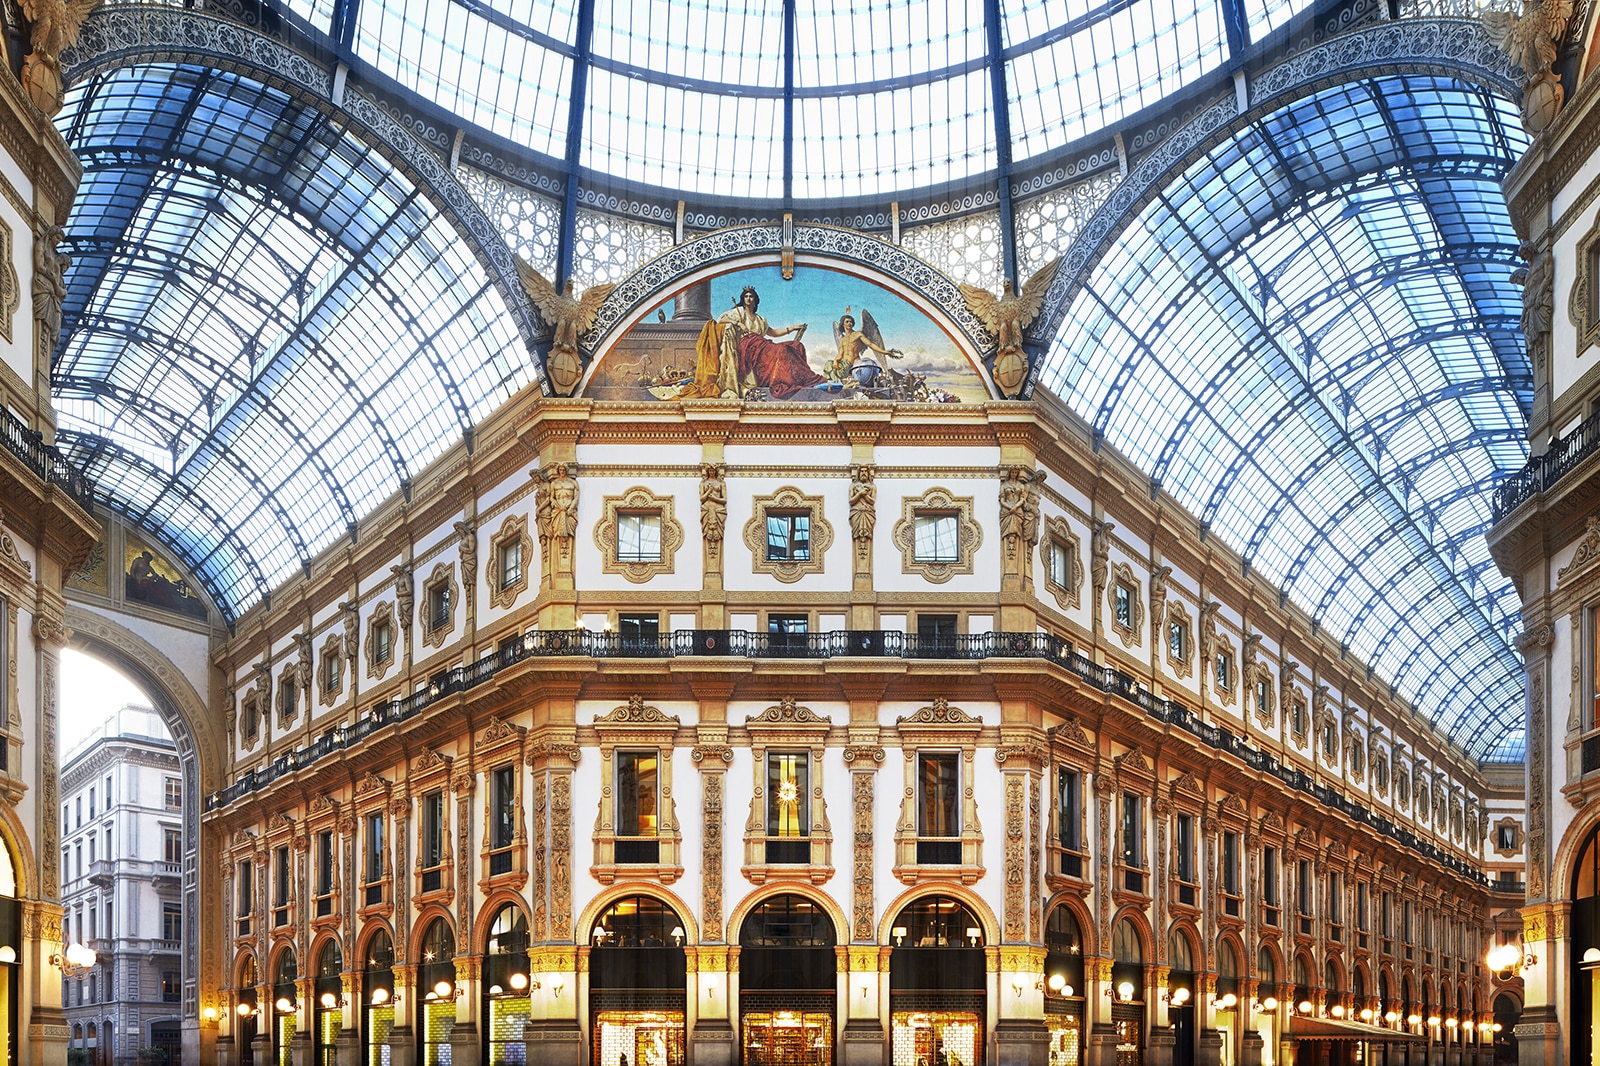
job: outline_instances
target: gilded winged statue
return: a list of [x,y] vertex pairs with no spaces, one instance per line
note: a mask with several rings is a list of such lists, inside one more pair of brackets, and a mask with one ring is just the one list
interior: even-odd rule
[[1574,12],[1574,0],[1541,0],[1537,3],[1524,3],[1523,13],[1520,17],[1505,11],[1484,10],[1479,18],[1486,33],[1524,73],[1522,112],[1525,127],[1535,134],[1548,127],[1560,109],[1565,93],[1552,68]]
[[551,382],[561,396],[570,395],[582,376],[582,363],[578,349],[578,337],[593,325],[600,305],[616,286],[610,283],[589,286],[580,297],[575,298],[573,282],[568,279],[562,293],[538,271],[518,255],[516,262],[521,284],[541,316],[554,328],[547,364]]
[[22,79],[34,103],[48,115],[54,115],[62,106],[62,86],[59,63],[59,56],[76,41],[80,28],[87,17],[99,4],[101,0],[22,0],[21,6],[31,25],[31,52],[25,60]]
[[1020,294],[1016,293],[1009,278],[1004,279],[1002,294],[998,297],[986,289],[965,283],[958,287],[969,309],[996,339],[997,345],[993,369],[994,380],[1006,398],[1015,398],[1027,376],[1029,364],[1022,346],[1024,332],[1037,316],[1060,263],[1059,257],[1046,264],[1025,281]]

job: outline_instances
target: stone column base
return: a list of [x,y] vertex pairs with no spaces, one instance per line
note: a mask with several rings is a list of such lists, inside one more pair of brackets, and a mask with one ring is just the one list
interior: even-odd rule
[[877,1019],[852,1019],[846,1023],[837,1060],[840,1066],[883,1066],[887,1062],[886,1045],[886,1034]]
[[703,1019],[698,1021],[689,1034],[688,1059],[689,1066],[734,1066],[739,1060],[734,1031],[727,1019]]
[[1147,1046],[1141,1061],[1148,1066],[1172,1066],[1175,1057],[1176,1035],[1169,1026],[1152,1026]]
[[1046,1066],[1048,1058],[1049,1034],[1041,1020],[1021,1019],[1001,1019],[995,1027],[997,1066]]
[[524,1039],[526,1047],[526,1063],[538,1063],[542,1066],[582,1066],[582,1032],[575,1021],[549,1020],[529,1023],[524,1030]]
[[1221,1066],[1224,1034],[1216,1029],[1202,1028],[1199,1036],[1196,1054],[1196,1066]]
[[1264,1051],[1264,1043],[1259,1031],[1252,1029],[1247,1029],[1243,1036],[1240,1066],[1262,1066]]
[[1107,1023],[1095,1023],[1089,1036],[1086,1066],[1118,1066],[1117,1048],[1119,1041],[1119,1036],[1115,1027]]

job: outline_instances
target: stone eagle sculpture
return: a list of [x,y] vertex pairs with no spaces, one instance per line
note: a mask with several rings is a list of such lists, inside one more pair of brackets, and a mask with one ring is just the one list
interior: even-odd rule
[[583,366],[578,349],[578,337],[593,325],[600,305],[616,286],[610,283],[589,286],[580,297],[575,298],[573,281],[569,278],[562,293],[533,266],[517,255],[515,259],[521,285],[540,314],[554,329],[547,365],[551,383],[560,395],[569,396],[581,378]]
[[1574,0],[1542,0],[1534,4],[1525,4],[1520,17],[1505,11],[1484,10],[1479,18],[1486,33],[1524,73],[1522,112],[1524,124],[1528,131],[1536,134],[1548,128],[1563,104],[1564,90],[1552,69],[1574,11]]
[[101,0],[20,0],[23,12],[31,24],[31,52],[24,61],[22,80],[31,100],[47,115],[54,116],[62,106],[62,83],[59,56],[76,41],[80,28],[87,17],[99,4]]
[[1030,364],[1022,347],[1024,332],[1037,316],[1060,263],[1059,257],[1039,269],[1025,281],[1020,294],[1015,293],[1010,278],[1003,279],[1003,293],[998,297],[984,288],[964,283],[958,286],[968,308],[997,340],[997,346],[992,375],[1005,398],[1016,398],[1027,375]]

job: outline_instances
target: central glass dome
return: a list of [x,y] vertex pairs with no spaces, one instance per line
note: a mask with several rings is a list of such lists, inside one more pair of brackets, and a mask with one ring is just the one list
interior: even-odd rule
[[[1077,0],[805,0],[740,2],[595,0],[589,34],[579,5],[541,0],[362,0],[352,26],[336,26],[332,0],[291,0],[289,8],[323,34],[347,39],[355,57],[461,119],[553,161],[567,159],[568,134],[576,118],[581,168],[642,189],[749,201],[855,199],[963,184],[1015,165],[1024,166],[1172,97],[1266,37],[1306,5],[1296,0],[1118,0],[1094,6]],[[1238,13],[1231,35],[1225,8]]]

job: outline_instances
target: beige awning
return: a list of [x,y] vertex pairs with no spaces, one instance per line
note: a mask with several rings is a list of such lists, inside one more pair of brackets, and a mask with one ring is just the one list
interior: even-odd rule
[[1359,1041],[1379,1043],[1426,1042],[1426,1037],[1410,1032],[1386,1028],[1355,1021],[1294,1015],[1290,1020],[1286,1036],[1292,1039]]

